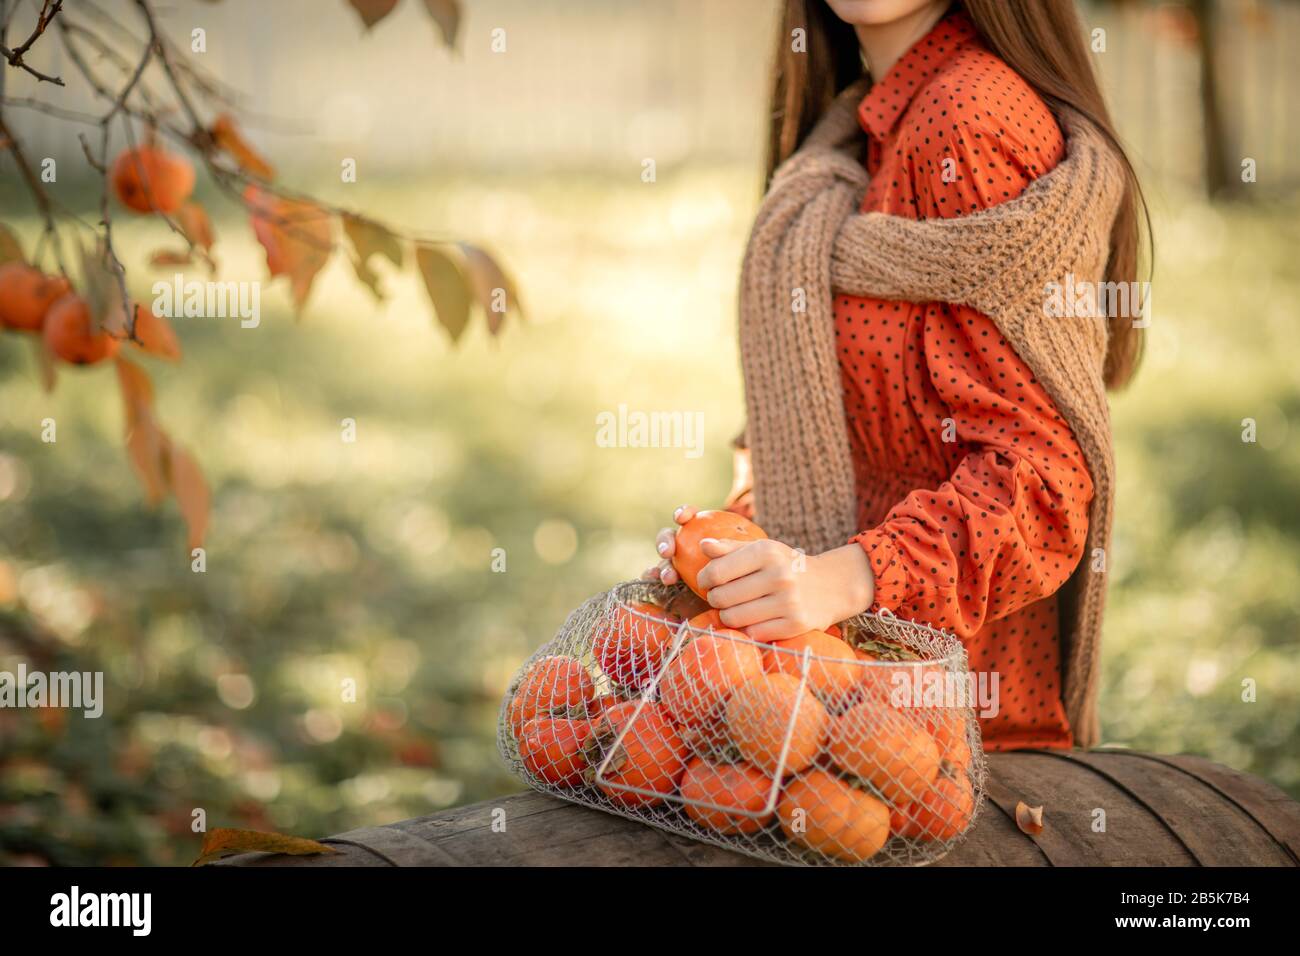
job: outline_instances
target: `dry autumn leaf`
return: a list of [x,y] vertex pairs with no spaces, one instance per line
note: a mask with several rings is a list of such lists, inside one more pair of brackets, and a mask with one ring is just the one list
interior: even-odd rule
[[424,0],[424,5],[428,13],[440,30],[445,44],[448,48],[454,48],[459,28],[461,13],[459,0]]
[[205,208],[197,202],[191,201],[186,203],[176,212],[175,219],[191,245],[200,250],[210,272],[215,271],[217,265],[210,255],[215,242],[215,233]]
[[250,212],[255,234],[266,252],[268,268],[272,276],[289,276],[295,309],[301,311],[316,276],[328,261],[333,247],[332,215],[312,203],[279,197],[251,183],[245,190],[244,200]]
[[152,312],[137,305],[134,330],[136,347],[149,354],[171,361],[179,361],[181,357],[181,346],[174,330],[166,318],[154,315]]
[[355,275],[360,282],[367,287],[378,301],[385,301],[386,295],[379,282],[380,278],[368,265],[365,261],[353,254],[349,254],[349,260],[353,267]]
[[153,414],[154,393],[150,379],[142,369],[127,359],[118,357],[115,363],[126,415],[126,445],[130,461],[144,487],[148,504],[155,507],[167,494],[167,439],[158,427]]
[[464,257],[469,280],[475,299],[485,313],[490,334],[496,336],[500,331],[507,313],[513,310],[523,317],[523,311],[513,284],[493,257],[479,247],[460,242],[459,247]]
[[205,834],[200,856],[195,860],[194,866],[200,866],[228,855],[245,852],[266,852],[293,855],[314,855],[340,852],[331,847],[313,840],[267,832],[226,828],[215,828]]
[[368,30],[385,17],[396,7],[398,0],[348,0],[350,6],[355,10],[362,20],[364,26]]
[[48,393],[53,391],[57,383],[57,375],[55,361],[43,336],[34,338],[33,347],[39,376],[44,390]]
[[1039,835],[1043,830],[1043,806],[1030,807],[1025,802],[1021,801],[1017,804],[1015,813],[1017,825],[1022,832],[1031,835]]
[[121,337],[125,329],[120,286],[109,266],[102,245],[98,245],[93,252],[82,246],[80,251],[82,287],[81,291],[89,309],[94,326]]
[[202,546],[207,530],[211,504],[211,494],[198,464],[186,450],[174,444],[157,423],[153,409],[154,395],[151,382],[144,370],[126,358],[118,357],[115,361],[126,413],[127,449],[131,462],[143,485],[149,505],[156,505],[170,492],[176,500],[187,529],[190,549]]
[[710,609],[710,605],[705,600],[686,588],[682,588],[675,594],[669,598],[665,605],[665,611],[680,618],[686,620]]
[[134,426],[141,418],[152,414],[154,395],[152,384],[144,370],[126,358],[118,357],[115,361],[116,369],[125,409],[128,429]]
[[375,255],[381,255],[400,268],[404,258],[402,246],[398,238],[383,225],[353,215],[343,216],[344,230],[358,255],[364,261]]
[[359,280],[369,288],[376,298],[381,300],[385,297],[378,283],[378,275],[370,268],[369,261],[375,254],[384,257],[400,269],[404,258],[401,242],[394,234],[380,224],[352,215],[342,216],[343,227],[355,254],[352,258],[353,266]]
[[211,504],[211,493],[197,463],[186,450],[178,446],[172,446],[170,457],[170,486],[188,530],[188,547],[192,550],[203,546],[208,526]]
[[153,266],[181,266],[193,264],[194,258],[192,250],[197,250],[210,273],[215,272],[216,264],[210,253],[215,241],[214,231],[205,208],[196,202],[187,202],[179,208],[173,216],[173,219],[192,247],[181,250],[161,249],[151,255],[149,263]]
[[164,436],[149,415],[137,422],[127,433],[126,443],[129,459],[145,490],[146,501],[150,507],[158,505],[165,498],[167,491],[167,481],[165,473],[166,444]]
[[214,233],[210,219],[204,207],[199,203],[191,201],[184,204],[175,215],[175,219],[191,243],[205,251],[210,251],[215,241]]
[[0,265],[13,261],[26,261],[20,244],[14,233],[6,226],[0,223]]
[[920,655],[914,651],[898,643],[875,637],[869,638],[861,638],[855,633],[849,643],[856,649],[870,654],[878,660],[892,662],[920,660]]
[[185,250],[162,249],[151,254],[149,261],[150,265],[155,267],[170,266],[185,266],[193,263],[193,256]]
[[440,324],[446,329],[454,343],[458,341],[468,324],[471,301],[471,294],[465,277],[456,261],[444,247],[418,243],[415,248],[416,264]]
[[273,167],[267,162],[250,146],[237,126],[234,118],[226,113],[222,113],[216,118],[209,132],[215,144],[235,160],[244,171],[256,177],[267,180],[273,179],[275,174]]

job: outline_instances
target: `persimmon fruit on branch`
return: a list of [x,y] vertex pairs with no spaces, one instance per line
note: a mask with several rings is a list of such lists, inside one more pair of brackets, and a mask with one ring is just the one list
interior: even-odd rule
[[193,191],[196,177],[193,165],[185,159],[156,146],[147,145],[122,151],[114,161],[110,174],[114,194],[123,205],[137,213],[161,212],[176,213]]
[[[287,186],[241,131],[241,97],[159,29],[153,0],[119,0],[111,14],[96,0],[0,0],[0,148],[30,193],[41,223],[40,239],[28,256],[13,229],[0,222],[0,330],[31,341],[45,388],[53,389],[58,367],[113,364],[125,412],[125,442],[129,459],[151,505],[173,497],[187,526],[190,548],[203,546],[211,495],[195,457],[168,434],[159,421],[153,384],[140,359],[182,360],[180,341],[167,318],[131,298],[127,281],[138,274],[119,259],[113,233],[114,217],[121,213],[160,218],[181,243],[156,250],[139,270],[201,266],[215,276],[217,240],[208,212],[193,196],[200,172],[245,211],[253,234],[263,248],[270,277],[286,277],[296,313],[301,314],[317,277],[339,252],[346,257],[357,280],[381,301],[386,296],[373,262],[380,258],[397,270],[413,261],[438,321],[455,345],[479,311],[491,336],[499,335],[508,314],[524,315],[513,282],[491,254],[472,243],[420,236],[355,211],[334,206]],[[74,128],[84,159],[102,184],[96,222],[66,207],[43,180],[8,118],[15,109],[43,112]],[[68,82],[37,63],[45,47],[57,41],[74,76],[104,105],[101,113],[80,113],[49,98],[8,96],[5,77],[15,70],[34,78],[38,91],[66,89]],[[447,48],[454,48],[461,18],[460,0],[419,0]],[[399,0],[346,0],[369,31],[399,7]],[[127,145],[109,156],[110,133],[119,130]],[[24,39],[11,47],[9,33]]]

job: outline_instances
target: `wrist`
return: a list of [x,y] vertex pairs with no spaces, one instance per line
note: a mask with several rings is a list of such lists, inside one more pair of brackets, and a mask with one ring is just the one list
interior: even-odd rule
[[868,610],[874,601],[874,573],[869,560],[861,547],[854,543],[820,554],[816,560],[827,568],[832,589],[831,599],[832,623],[836,623]]

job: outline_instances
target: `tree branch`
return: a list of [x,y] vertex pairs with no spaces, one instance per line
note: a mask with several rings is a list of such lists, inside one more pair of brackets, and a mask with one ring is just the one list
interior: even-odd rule
[[63,0],[43,0],[42,7],[36,25],[28,39],[19,46],[11,50],[0,40],[0,54],[12,67],[21,69],[33,76],[40,82],[47,82],[60,86],[66,85],[61,78],[43,73],[25,63],[24,56],[62,9]]
[[[91,159],[84,133],[80,138],[88,159],[101,175],[101,223],[104,229],[103,244],[104,257],[116,280],[123,310],[123,320],[126,325],[127,339],[136,340],[136,314],[131,305],[126,283],[126,270],[116,253],[113,241],[110,207],[110,192],[108,153],[111,124],[114,118],[122,112],[131,93],[139,82],[155,50],[155,46],[149,43],[145,49],[134,71],[109,110],[100,120],[100,146],[98,164]],[[142,175],[140,180],[148,191],[147,178]]]
[[2,113],[0,113],[0,148],[6,149],[12,156],[20,175],[32,196],[43,221],[42,243],[49,239],[58,266],[64,277],[68,277],[68,271],[63,256],[62,247],[54,217],[55,211],[54,205],[26,156],[20,143],[9,127]]

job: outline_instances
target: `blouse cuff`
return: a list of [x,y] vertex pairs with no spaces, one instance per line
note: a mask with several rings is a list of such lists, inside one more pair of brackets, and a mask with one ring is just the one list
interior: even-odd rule
[[908,576],[899,551],[890,534],[880,528],[860,533],[853,538],[864,550],[872,568],[875,580],[873,604],[869,610],[878,611],[884,607],[894,612],[909,598]]

